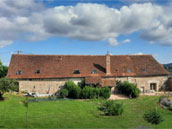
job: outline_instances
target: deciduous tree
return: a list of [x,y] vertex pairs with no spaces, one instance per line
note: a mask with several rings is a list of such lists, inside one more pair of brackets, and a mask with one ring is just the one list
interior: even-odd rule
[[0,62],[0,78],[5,77],[7,74],[8,70],[8,66],[6,66],[2,64],[1,59]]

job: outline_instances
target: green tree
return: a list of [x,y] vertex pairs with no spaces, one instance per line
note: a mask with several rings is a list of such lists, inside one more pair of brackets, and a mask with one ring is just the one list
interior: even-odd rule
[[0,61],[0,78],[5,77],[6,76],[8,71],[8,67],[2,64],[1,59]]
[[23,102],[24,105],[26,109],[26,129],[28,129],[28,110],[29,104],[28,97],[26,97],[26,98]]
[[0,78],[0,100],[4,100],[3,94],[6,92],[13,91],[18,91],[18,82],[16,80],[4,78]]

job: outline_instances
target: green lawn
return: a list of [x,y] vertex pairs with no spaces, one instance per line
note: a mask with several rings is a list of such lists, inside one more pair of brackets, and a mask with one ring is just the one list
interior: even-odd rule
[[[153,96],[145,97],[140,97],[137,99],[120,100],[124,105],[124,112],[122,116],[104,116],[101,111],[97,110],[97,106],[100,100],[87,100],[83,101],[71,100],[65,100],[46,102],[33,102],[29,104],[29,128],[60,128],[58,129],[67,128],[91,128],[95,129],[96,128],[100,128],[131,129],[143,125],[156,128],[144,121],[142,117],[145,111],[157,107],[158,98],[157,96]],[[16,95],[6,94],[6,100],[0,103],[0,128],[25,128],[25,117],[26,109],[21,102],[25,98]],[[163,129],[167,128],[172,129],[172,112],[164,110],[158,107],[158,109],[164,117],[165,121],[161,123],[158,127]]]

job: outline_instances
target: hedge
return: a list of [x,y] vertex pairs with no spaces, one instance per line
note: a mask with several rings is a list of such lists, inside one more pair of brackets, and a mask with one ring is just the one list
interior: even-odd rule
[[[111,93],[110,88],[106,87],[101,88],[89,86],[84,86],[81,90],[80,86],[76,85],[74,82],[70,81],[69,81],[65,83],[65,88],[68,92],[68,93],[67,97],[70,98],[78,99],[79,98],[86,99],[101,98],[107,99],[109,98]],[[64,91],[62,92],[61,90],[60,92],[62,95]]]

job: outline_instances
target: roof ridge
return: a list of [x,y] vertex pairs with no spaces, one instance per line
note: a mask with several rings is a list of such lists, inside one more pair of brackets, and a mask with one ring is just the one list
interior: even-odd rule
[[[13,55],[17,56],[15,55],[22,56],[107,56],[105,55],[75,55],[65,54],[67,55],[63,54],[58,54],[60,55],[52,54],[11,54]],[[150,54],[145,54],[143,55],[109,55],[112,56],[153,56]]]

